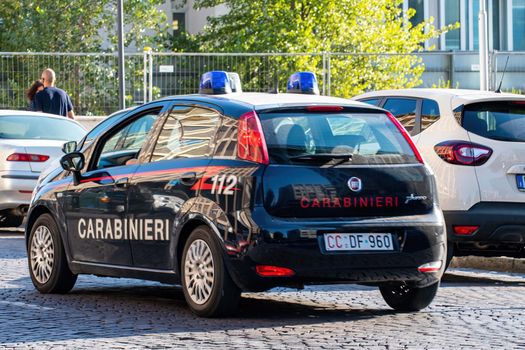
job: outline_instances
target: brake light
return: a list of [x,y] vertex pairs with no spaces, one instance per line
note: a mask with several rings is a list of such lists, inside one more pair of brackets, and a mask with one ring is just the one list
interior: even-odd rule
[[446,141],[436,145],[434,149],[438,156],[445,161],[452,164],[475,166],[484,164],[490,157],[493,151],[488,147],[473,143],[464,141]]
[[17,153],[12,153],[14,154],[9,155],[6,160],[8,161],[29,162],[44,162],[48,160],[50,156],[37,154]]
[[259,265],[257,266],[256,267],[256,271],[258,275],[265,277],[290,277],[296,274],[295,273],[292,269],[291,269],[283,267],[273,266],[263,265]]
[[413,152],[416,158],[420,163],[424,164],[424,161],[421,155],[412,140],[410,136],[406,130],[403,126],[390,112],[386,112],[386,113],[388,117],[394,124],[401,133],[409,145]]
[[257,115],[253,110],[240,117],[238,129],[238,137],[237,154],[239,158],[263,164],[268,164],[269,160],[268,151],[261,124]]
[[469,236],[474,234],[479,228],[479,226],[475,226],[471,225],[472,226],[468,226],[464,225],[466,226],[453,226],[453,230],[455,234],[460,235]]
[[344,108],[341,106],[320,105],[319,105],[315,105],[317,106],[310,106],[306,107],[307,111],[312,112],[339,112],[343,110]]

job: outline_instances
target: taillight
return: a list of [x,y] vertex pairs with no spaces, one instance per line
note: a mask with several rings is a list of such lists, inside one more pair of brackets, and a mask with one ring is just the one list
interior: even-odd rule
[[283,267],[273,266],[264,265],[260,265],[256,266],[256,273],[263,277],[290,277],[296,274],[295,273],[292,269],[291,269]]
[[423,164],[424,164],[423,158],[422,157],[412,140],[410,136],[406,130],[403,126],[390,112],[386,112],[386,113],[388,117],[394,124],[401,133],[409,145],[418,161]]
[[50,156],[37,154],[17,153],[12,153],[14,154],[9,155],[6,160],[8,161],[29,162],[44,162],[48,160]]
[[422,265],[418,267],[418,271],[422,273],[427,273],[436,272],[440,270],[442,266],[442,261],[435,261],[433,262],[427,263]]
[[469,225],[458,226],[460,225],[456,226],[453,226],[453,230],[456,235],[460,235],[467,236],[473,235],[479,228],[479,226]]
[[445,161],[452,164],[475,166],[484,164],[490,157],[493,151],[488,147],[473,143],[464,141],[446,141],[436,145],[434,149],[438,156]]
[[253,110],[240,117],[238,129],[238,138],[237,153],[239,158],[263,164],[269,164],[269,159],[267,147],[264,137],[261,124],[257,115]]

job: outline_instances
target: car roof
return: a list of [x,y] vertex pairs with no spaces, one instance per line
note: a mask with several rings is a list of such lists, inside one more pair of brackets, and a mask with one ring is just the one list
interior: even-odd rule
[[524,95],[508,93],[499,93],[492,91],[486,91],[470,89],[455,89],[433,88],[414,88],[410,89],[402,89],[382,90],[369,92],[353,97],[355,99],[362,99],[387,96],[398,96],[426,98],[451,102],[452,108],[454,108],[463,104],[467,104],[475,102],[494,100],[519,99],[525,99]]
[[76,121],[65,117],[52,114],[45,113],[20,110],[0,110],[0,117],[11,116],[18,116],[41,117],[46,117],[48,118],[64,120],[70,122],[75,123],[85,129],[83,125]]
[[264,93],[254,93],[249,92],[245,93],[238,93],[215,95],[206,95],[202,94],[173,96],[165,98],[171,100],[183,100],[198,101],[218,105],[223,108],[225,114],[236,117],[250,110],[259,110],[288,107],[310,105],[340,105],[340,106],[380,110],[380,108],[364,103],[348,99],[325,96],[303,94],[281,93],[276,94]]

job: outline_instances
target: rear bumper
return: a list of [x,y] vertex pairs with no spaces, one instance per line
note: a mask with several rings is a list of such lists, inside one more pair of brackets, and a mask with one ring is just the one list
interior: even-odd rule
[[32,192],[36,185],[38,179],[39,173],[37,173],[26,171],[0,171],[0,210],[13,209],[23,205],[29,205],[31,198]]
[[[263,290],[278,286],[295,286],[307,284],[340,283],[353,283],[384,284],[402,282],[417,286],[424,286],[432,284],[439,280],[442,276],[446,258],[446,237],[441,213],[437,210],[433,214],[411,217],[411,221],[395,218],[367,219],[350,222],[300,222],[293,220],[280,220],[270,217],[261,227],[261,231],[257,239],[243,255],[228,259],[230,272],[237,283],[243,290]],[[396,246],[394,251],[373,252],[369,251],[355,252],[327,252],[324,245],[323,233],[345,233],[358,232],[373,232],[392,233]],[[290,268],[296,273],[291,277],[261,277],[255,271],[256,265],[268,265]],[[442,261],[442,267],[439,271],[431,273],[422,273],[417,270],[419,266],[434,261]]]
[[[525,203],[491,202],[480,202],[475,205],[466,211],[444,211],[444,215],[446,223],[448,235],[448,239],[455,244],[455,255],[469,255],[467,254],[494,256],[501,255],[509,255],[519,257],[525,257]],[[454,232],[454,226],[480,226],[472,235],[459,235]]]

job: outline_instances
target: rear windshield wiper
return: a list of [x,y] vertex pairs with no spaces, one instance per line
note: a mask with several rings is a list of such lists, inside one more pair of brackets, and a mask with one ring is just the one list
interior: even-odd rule
[[316,161],[321,160],[329,160],[336,159],[351,160],[353,156],[353,154],[325,153],[316,153],[314,154],[305,154],[294,156],[289,157],[290,160],[307,161],[312,160]]

